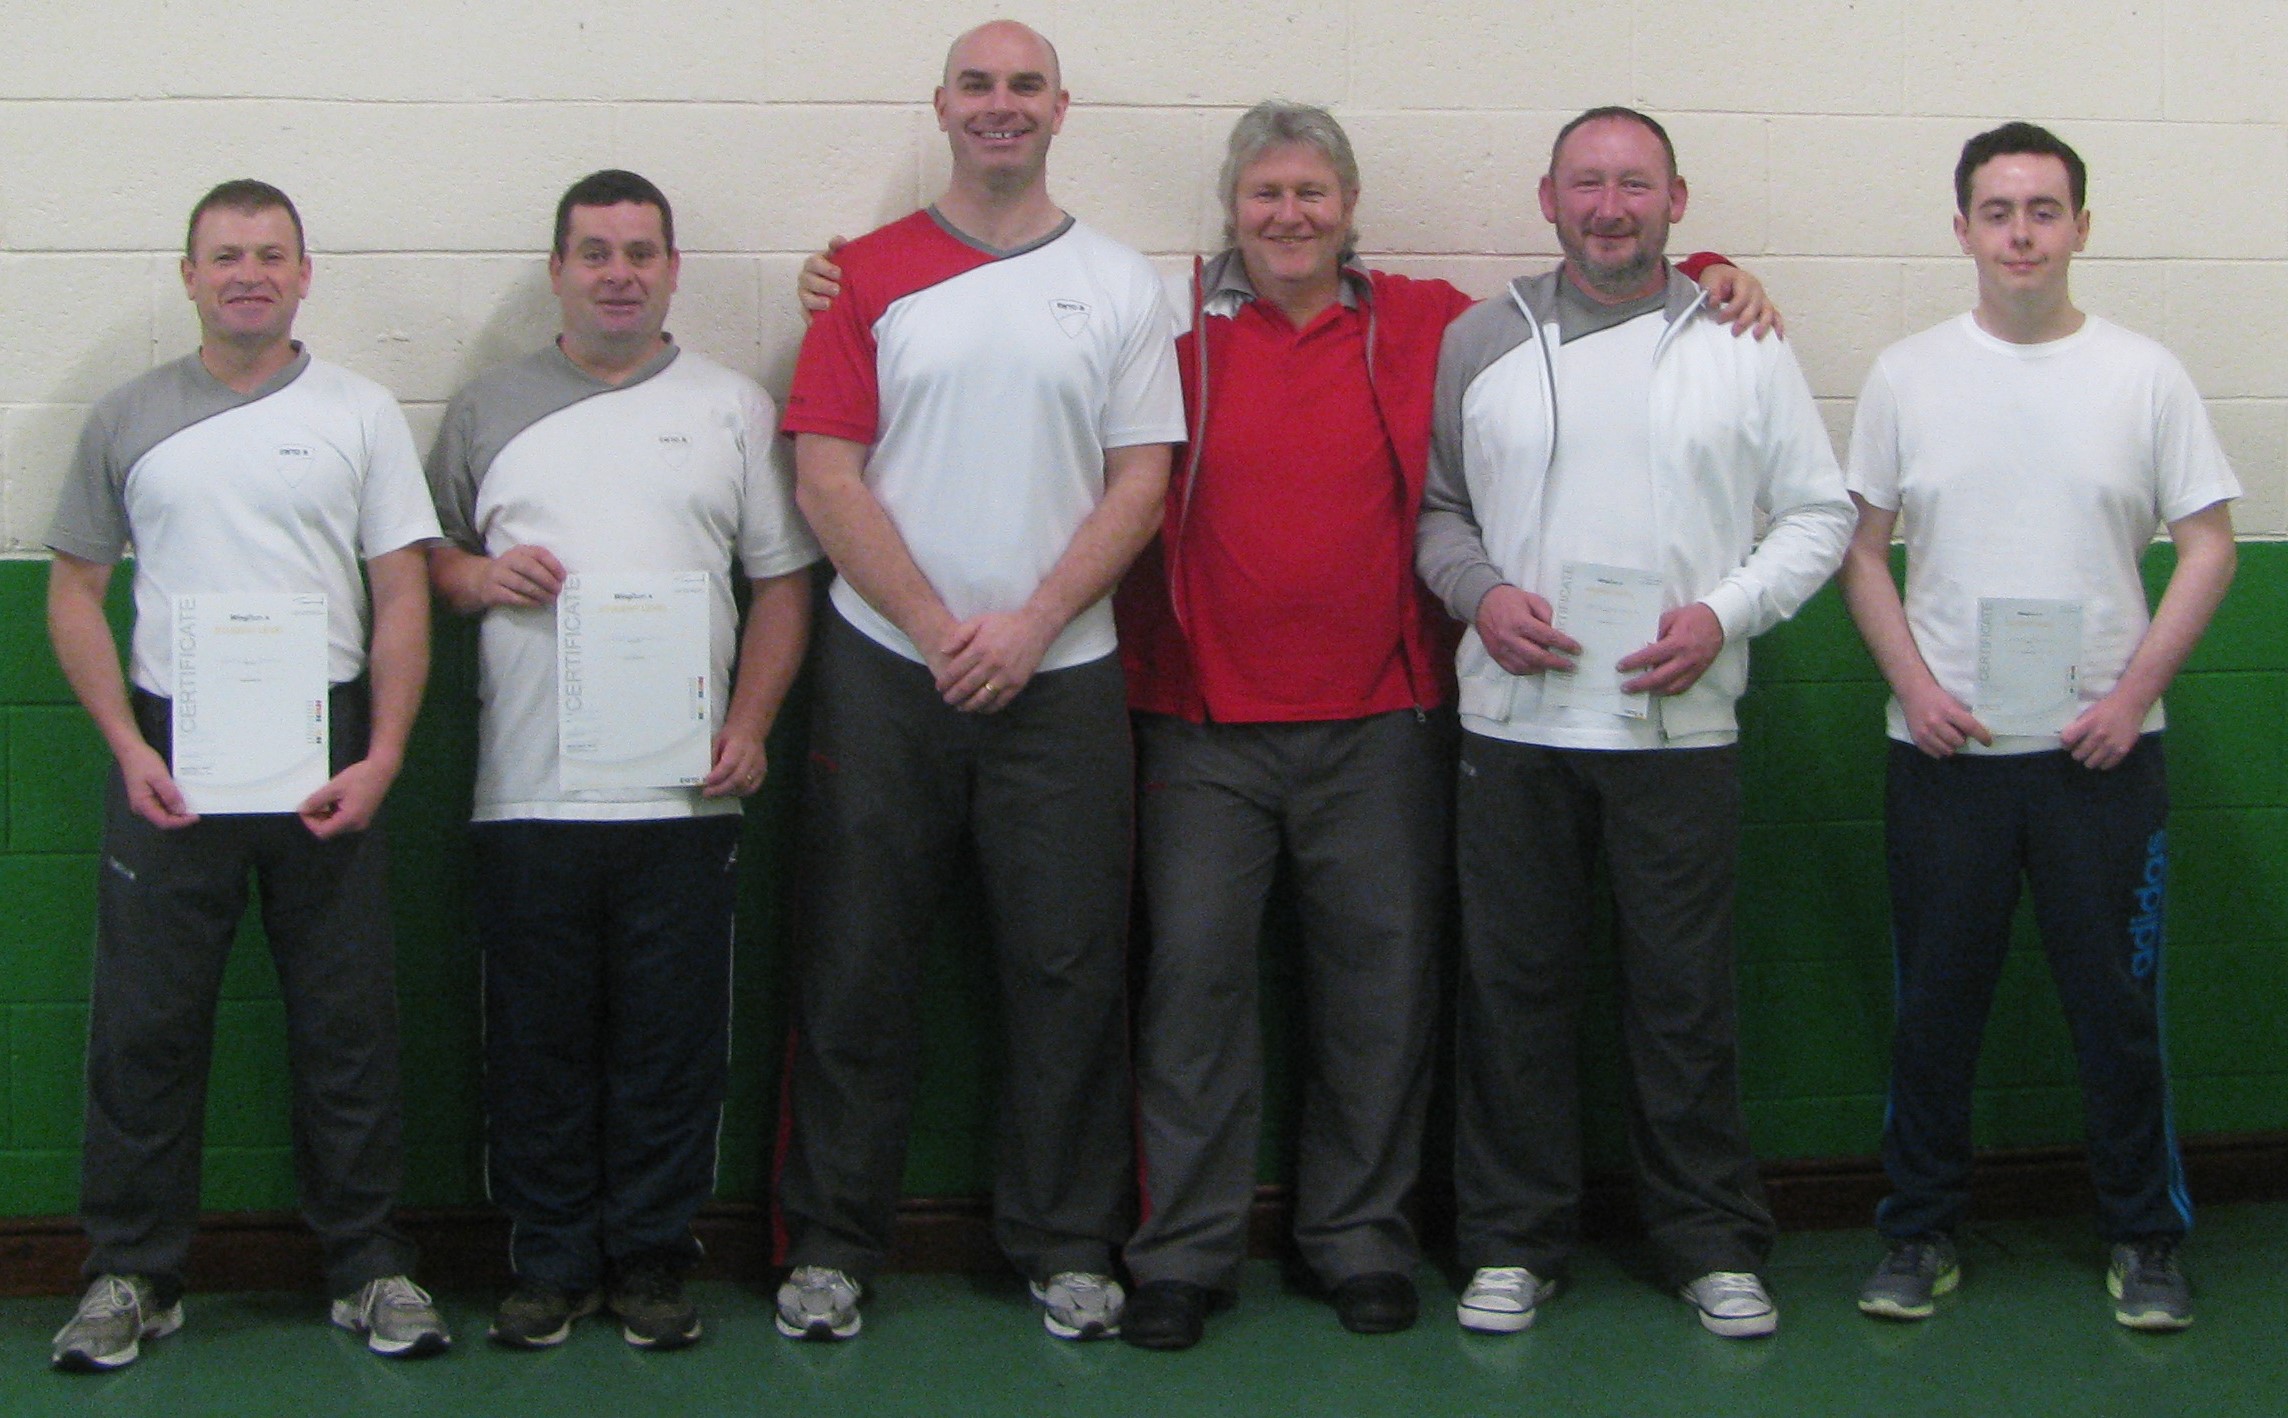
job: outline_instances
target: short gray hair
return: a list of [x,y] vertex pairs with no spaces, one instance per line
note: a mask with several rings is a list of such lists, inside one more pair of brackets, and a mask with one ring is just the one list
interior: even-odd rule
[[[1358,165],[1346,132],[1329,111],[1319,107],[1274,99],[1260,102],[1237,119],[1227,144],[1227,152],[1218,181],[1226,216],[1223,241],[1228,248],[1236,243],[1235,217],[1237,184],[1244,170],[1271,149],[1293,145],[1308,146],[1322,153],[1334,170],[1342,190],[1353,197],[1360,189]],[[1357,238],[1355,225],[1346,238],[1343,255],[1346,261],[1354,255]]]

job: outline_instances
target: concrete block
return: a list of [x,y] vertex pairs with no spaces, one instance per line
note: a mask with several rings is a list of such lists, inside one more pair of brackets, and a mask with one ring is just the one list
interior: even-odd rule
[[1377,110],[1344,117],[1354,145],[1375,176],[1360,217],[1375,248],[1424,254],[1486,254],[1555,253],[1557,241],[1537,206],[1536,186],[1546,167],[1549,142],[1568,115],[1553,113],[1400,113]]
[[2288,398],[2288,341],[2279,337],[2279,313],[2288,311],[2288,263],[2170,263],[2167,275],[2167,321],[2165,333],[2157,334],[2184,363],[2203,395],[2210,399],[2251,397]]
[[1798,258],[1756,263],[1755,269],[1786,316],[1790,340],[1816,397],[1855,399],[1877,354],[1906,333],[1902,323],[1902,278],[1898,263],[1872,260],[1814,260]]
[[2213,426],[2246,493],[2232,508],[2235,530],[2240,536],[2288,537],[2288,399],[2210,401],[2208,406]]
[[657,181],[676,207],[678,245],[688,252],[810,251],[834,233],[855,236],[912,211],[921,202],[914,149],[929,121],[910,109],[836,105],[735,106],[680,104],[644,104],[623,106],[617,113],[615,161]]
[[806,325],[793,292],[802,257],[768,255],[755,258],[758,293],[756,313],[759,352],[755,375],[782,407],[791,379]]
[[[87,98],[121,99],[152,96],[163,92],[172,34],[149,0],[80,0],[69,7],[15,7],[0,24],[0,46],[7,54],[6,90],[10,99]],[[103,36],[106,42],[90,43],[91,36]]]
[[1816,403],[1838,461],[1847,468],[1855,406],[1855,398],[1819,398]]
[[1770,120],[1771,206],[1769,248],[1774,254],[1924,256],[1958,252],[1951,230],[1951,175],[1965,132],[1958,120],[1811,118],[1780,116]]
[[[853,7],[824,8],[807,0],[764,0],[756,6],[771,42],[751,59],[760,67],[764,90],[777,101],[926,103],[941,78],[947,50],[956,35],[992,16],[970,0],[908,0],[870,13]],[[1053,1],[1028,7],[1027,21],[1056,42],[1060,37],[1057,21],[1064,6]],[[1105,76],[1076,67],[1064,75],[1065,86],[1087,92]]]
[[[1958,254],[1952,258],[1919,259],[1902,262],[1902,330],[1910,335],[1972,310],[1978,299],[1975,270],[1968,258]],[[2075,273],[2078,279],[2082,269],[2077,265]]]
[[1345,97],[1349,71],[1348,26],[1342,7],[1266,0],[1246,6],[1197,7],[1197,13],[1177,18],[1168,6],[1065,6],[1051,35],[1059,47],[1076,102],[1159,106],[1202,103],[1246,106],[1272,96],[1327,105]]
[[1562,118],[1600,104],[1641,102],[1644,96],[1632,78],[1631,24],[1613,5],[1595,0],[1516,0],[1496,6],[1465,0],[1422,0],[1408,5],[1358,4],[1352,14],[1350,103],[1363,108],[1560,111]]
[[435,256],[323,255],[314,258],[311,293],[296,321],[296,333],[316,356],[342,365],[379,382],[399,399],[440,400],[451,394],[468,330],[457,297],[456,258]]
[[1688,181],[1687,216],[1672,228],[1668,249],[1677,255],[1711,248],[1742,259],[1770,249],[1770,187],[1769,122],[1763,118],[1726,115],[1657,114],[1677,148],[1679,168]]
[[2135,332],[2159,339],[2167,327],[2167,286],[2170,263],[2147,261],[2117,261],[2077,258],[2072,267],[2072,295],[2077,306]]
[[751,378],[758,374],[761,357],[758,311],[758,275],[756,258],[745,256],[687,255],[683,260],[668,329],[682,345]]
[[461,257],[450,264],[456,281],[456,301],[466,333],[456,366],[449,370],[446,381],[454,391],[488,369],[526,355],[554,338],[561,324],[560,310],[548,284],[545,254],[547,239],[545,233],[529,254]]
[[1770,0],[1745,8],[1719,0],[1640,0],[1635,6],[1635,88],[1649,105],[1664,110],[1708,110],[1747,113],[1900,113],[1904,102],[1904,77],[1899,51],[1906,0],[1864,0],[1844,6],[1828,0]]
[[0,343],[0,402],[87,402],[151,367],[151,302],[148,258],[138,255],[41,255],[0,255],[0,329],[9,332]]
[[2039,114],[2079,117],[2160,118],[2163,110],[2164,7],[2147,0],[2089,0],[2068,10],[2044,6],[1996,6],[1988,0],[1906,0],[1900,53],[1905,75],[1905,112],[1962,115],[1996,120]]
[[2165,114],[2170,120],[2288,123],[2288,19],[2276,0],[2239,0],[2235,3],[2169,5],[2165,7]]
[[2092,218],[2089,252],[2111,257],[2167,256],[2203,259],[2288,259],[2288,127],[2252,125],[2165,123],[2060,124],[2060,134],[2082,154],[2091,170],[2087,202]]
[[4,523],[5,545],[9,551],[41,551],[80,432],[89,411],[87,405],[19,405],[7,409],[0,433],[5,439]]
[[590,105],[345,104],[292,101],[172,101],[133,105],[50,103],[0,105],[0,149],[16,153],[22,197],[9,212],[10,241],[19,250],[178,250],[188,209],[214,182],[250,174],[276,183],[296,198],[315,252],[431,250],[519,250],[545,244],[549,214],[564,185],[610,160],[610,111]]

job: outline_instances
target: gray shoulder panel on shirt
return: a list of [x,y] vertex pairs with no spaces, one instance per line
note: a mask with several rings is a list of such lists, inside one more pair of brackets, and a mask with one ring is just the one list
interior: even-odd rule
[[574,366],[554,341],[531,354],[481,375],[453,396],[425,470],[445,537],[466,551],[482,554],[484,545],[472,526],[476,492],[492,462],[520,434],[543,419],[592,397],[632,388],[664,372],[678,358],[681,348],[671,343],[658,356],[617,385],[601,381]]
[[311,355],[298,345],[293,359],[252,392],[240,393],[208,372],[197,351],[153,369],[106,394],[92,409],[48,537],[49,546],[91,560],[115,560],[132,531],[124,526],[124,491],[129,472],[152,450],[179,433],[220,414],[262,400],[288,387],[310,367]]

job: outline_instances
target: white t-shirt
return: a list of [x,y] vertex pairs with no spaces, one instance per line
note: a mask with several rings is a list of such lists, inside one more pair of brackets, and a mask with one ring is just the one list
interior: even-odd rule
[[[817,546],[793,506],[790,475],[775,456],[775,409],[753,380],[675,346],[621,385],[607,385],[580,371],[553,345],[482,377],[454,399],[431,459],[431,480],[448,535],[466,549],[494,556],[520,544],[545,546],[570,573],[706,571],[710,576],[710,701],[718,729],[727,707],[738,624],[731,580],[733,557],[750,580],[798,571],[818,559]],[[479,629],[480,737],[472,819],[639,820],[738,812],[736,798],[703,799],[695,787],[564,790],[559,781],[555,608],[488,608]]]
[[[842,248],[843,294],[806,335],[783,426],[788,434],[822,434],[871,445],[865,477],[924,576],[956,619],[1022,608],[1103,497],[1104,454],[1108,448],[1183,441],[1185,433],[1171,322],[1158,277],[1142,256],[1075,221],[1017,252],[996,252],[974,245],[925,208]],[[1069,622],[1041,662],[1046,671],[1088,662],[1113,652],[1116,641],[1109,596]],[[839,612],[874,641],[916,662],[923,658],[902,632],[839,577],[830,593]]]
[[[1994,597],[2076,601],[2082,604],[2082,650],[2077,665],[2079,699],[2092,704],[2113,689],[2150,622],[2138,561],[2160,527],[2242,494],[2194,386],[2178,361],[2158,344],[2094,316],[2064,339],[2029,345],[1998,340],[1966,314],[1895,344],[1880,356],[1857,403],[1847,486],[1873,506],[1899,512],[1908,561],[1905,613],[1918,650],[1940,686],[1967,705],[1975,695],[1979,600]],[[2049,736],[1999,737],[1991,750],[1971,740],[1964,752],[2018,753],[2056,749],[2059,739]],[[1911,742],[1895,697],[1887,712],[1890,737]],[[2166,721],[2157,701],[2143,727],[2153,732]]]
[[90,414],[48,540],[52,548],[92,561],[114,564],[132,541],[135,555],[131,681],[161,697],[173,694],[172,606],[184,594],[323,592],[328,604],[328,675],[335,684],[355,679],[366,665],[368,607],[361,562],[439,536],[409,430],[394,399],[380,384],[298,351],[295,359],[258,390],[242,395],[209,374],[196,353],[153,370],[107,395]]

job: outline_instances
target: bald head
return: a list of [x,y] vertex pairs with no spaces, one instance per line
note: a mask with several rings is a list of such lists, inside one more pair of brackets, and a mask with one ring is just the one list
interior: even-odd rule
[[1046,77],[1051,91],[1062,90],[1061,68],[1055,48],[1046,38],[1028,26],[1013,20],[995,20],[975,27],[958,36],[949,48],[945,64],[943,83],[950,87],[965,68],[969,68],[972,51],[982,46],[992,46],[1012,42],[1032,47],[1039,56],[1039,68]]

